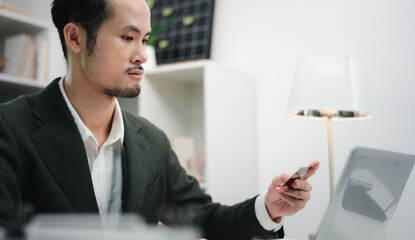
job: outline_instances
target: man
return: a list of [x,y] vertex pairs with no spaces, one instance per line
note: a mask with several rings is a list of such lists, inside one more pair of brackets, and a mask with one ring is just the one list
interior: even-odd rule
[[312,170],[302,179],[296,180],[290,188],[279,186],[290,177],[286,174],[275,177],[266,193],[233,206],[223,206],[212,202],[210,197],[201,191],[196,180],[188,176],[178,162],[165,134],[145,119],[135,117],[120,110],[116,97],[136,97],[140,92],[140,83],[143,73],[142,64],[146,62],[145,43],[151,34],[150,23],[150,10],[144,0],[55,0],[52,4],[52,17],[61,39],[63,51],[68,63],[68,71],[66,76],[56,79],[38,94],[20,97],[0,106],[0,225],[8,226],[21,223],[22,206],[30,204],[36,213],[99,213],[104,222],[108,213],[136,213],[142,215],[148,223],[155,224],[160,221],[168,225],[178,225],[191,224],[201,229],[204,237],[210,240],[221,239],[251,239],[255,237],[268,238],[283,237],[282,217],[291,215],[303,208],[310,197],[311,185],[307,180],[319,167],[319,161],[311,163]]

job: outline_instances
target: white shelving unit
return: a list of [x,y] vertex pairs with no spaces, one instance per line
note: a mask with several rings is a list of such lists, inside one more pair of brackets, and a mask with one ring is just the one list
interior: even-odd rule
[[[46,45],[49,37],[49,23],[45,20],[50,17],[48,13],[49,7],[49,2],[45,0],[29,1],[31,0],[6,0],[1,3],[17,10],[26,13],[23,15],[6,10],[0,9],[0,58],[4,53],[4,40],[8,37],[23,33],[33,36],[37,42],[44,42]],[[23,94],[34,93],[45,87],[48,81],[47,74],[43,77],[45,79],[28,79],[0,73],[0,102],[4,102]],[[45,70],[46,74],[48,72],[46,68]],[[45,62],[47,67],[48,62]]]
[[232,205],[256,194],[256,168],[255,159],[256,153],[254,123],[254,95],[253,78],[247,74],[221,66],[209,60],[192,61],[161,66],[145,72],[142,82],[142,91],[138,99],[121,99],[120,103],[123,108],[146,118],[165,131],[168,137],[189,136],[196,140],[198,154],[205,156],[206,171],[204,184],[208,193],[212,195],[214,201]]

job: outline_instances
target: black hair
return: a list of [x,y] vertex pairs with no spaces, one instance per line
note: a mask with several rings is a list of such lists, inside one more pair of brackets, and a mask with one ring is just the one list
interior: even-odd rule
[[73,23],[80,24],[87,34],[87,41],[86,46],[88,55],[92,55],[95,48],[98,30],[102,24],[112,16],[112,11],[108,3],[108,0],[54,0],[51,4],[51,11],[52,19],[58,31],[64,55],[67,60],[67,52],[63,30],[66,25],[71,22]]

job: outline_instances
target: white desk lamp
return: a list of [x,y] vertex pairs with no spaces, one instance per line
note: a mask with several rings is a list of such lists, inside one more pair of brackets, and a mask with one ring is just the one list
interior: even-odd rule
[[370,110],[369,92],[366,72],[362,60],[347,56],[325,56],[302,59],[298,61],[296,68],[289,101],[288,105],[287,114],[292,116],[328,120],[329,163],[330,183],[330,198],[333,194],[334,190],[333,156],[332,131],[332,119],[339,119],[347,120],[356,119],[366,119],[371,117]]

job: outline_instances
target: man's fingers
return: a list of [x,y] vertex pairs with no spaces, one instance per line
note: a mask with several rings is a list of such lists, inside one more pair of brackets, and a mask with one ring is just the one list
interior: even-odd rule
[[297,198],[287,194],[288,193],[281,193],[280,196],[284,201],[288,203],[291,207],[297,211],[303,208],[304,207],[307,200],[301,198]]
[[[275,189],[288,180],[292,175],[293,174],[284,173],[284,174],[274,177],[272,181],[272,188]],[[320,162],[317,160],[316,160],[311,163],[307,166],[311,168],[301,179],[306,180],[310,177],[316,172],[319,167]],[[298,189],[302,189],[305,191],[311,191],[311,185],[308,185],[300,181],[296,184],[300,184],[298,185],[293,185],[293,187]],[[294,181],[297,182],[298,180]]]
[[285,194],[285,195],[289,196],[298,200],[304,200],[308,201],[310,198],[310,192],[301,190],[294,189],[292,188],[288,188],[287,190],[283,190],[283,192],[279,194],[281,195]]
[[284,174],[277,176],[273,178],[272,183],[273,189],[275,189],[281,185],[283,183],[289,179],[291,175],[287,173],[284,173]]
[[309,192],[312,190],[312,184],[305,180],[299,179],[298,179],[293,182],[292,187],[298,190],[301,190]]
[[319,167],[320,163],[318,160],[316,160],[314,161],[307,166],[312,168],[301,178],[303,179],[307,179],[312,176],[316,172]]

